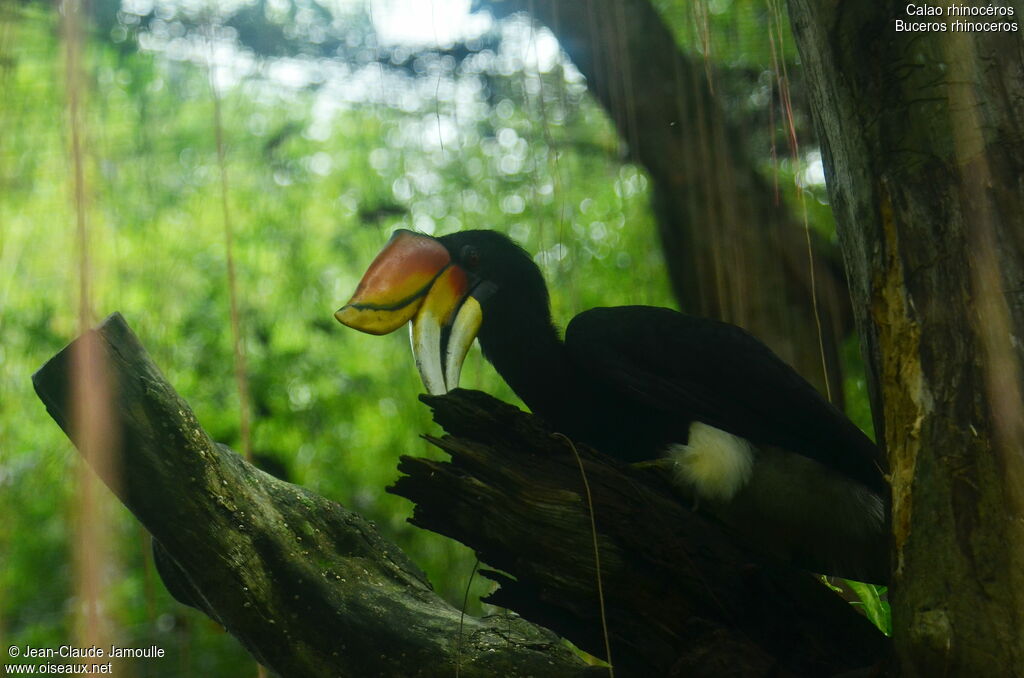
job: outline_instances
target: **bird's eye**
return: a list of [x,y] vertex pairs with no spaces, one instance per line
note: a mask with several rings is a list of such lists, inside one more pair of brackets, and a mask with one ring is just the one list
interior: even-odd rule
[[480,256],[478,250],[474,247],[470,245],[466,245],[461,249],[460,258],[464,266],[470,269],[475,269],[479,266]]

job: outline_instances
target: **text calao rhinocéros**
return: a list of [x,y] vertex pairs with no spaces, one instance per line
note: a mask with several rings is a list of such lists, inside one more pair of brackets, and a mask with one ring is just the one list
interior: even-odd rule
[[941,16],[945,15],[956,16],[1014,16],[1016,10],[1011,6],[1004,6],[990,5],[984,6],[966,5],[962,6],[954,5],[947,7],[911,3],[906,5],[905,10],[907,16]]

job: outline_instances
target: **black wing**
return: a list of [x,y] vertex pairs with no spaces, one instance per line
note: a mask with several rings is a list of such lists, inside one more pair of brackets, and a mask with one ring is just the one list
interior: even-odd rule
[[571,361],[592,378],[630,400],[671,416],[688,416],[760,444],[774,445],[807,456],[860,482],[878,493],[884,493],[884,461],[878,449],[859,429],[764,344],[740,328],[716,321],[693,317],[665,308],[631,306],[593,309],[576,316],[567,328],[565,342]]

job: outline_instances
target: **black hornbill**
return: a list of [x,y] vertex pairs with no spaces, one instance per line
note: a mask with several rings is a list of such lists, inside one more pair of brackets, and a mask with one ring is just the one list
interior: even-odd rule
[[879,582],[887,580],[888,491],[879,450],[862,432],[766,346],[739,327],[662,308],[639,306],[589,309],[573,318],[562,341],[551,317],[547,287],[537,266],[526,252],[503,234],[483,229],[459,232],[436,238],[399,229],[369,267],[351,300],[334,315],[342,324],[370,334],[389,334],[411,319],[413,353],[427,391],[437,395],[457,387],[463,360],[476,336],[486,357],[520,398],[558,432],[628,462],[672,458],[679,483],[713,513],[761,547],[814,571]]

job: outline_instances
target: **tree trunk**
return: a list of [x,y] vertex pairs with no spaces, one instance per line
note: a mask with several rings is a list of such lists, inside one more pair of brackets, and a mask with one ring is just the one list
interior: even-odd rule
[[553,32],[577,68],[586,76],[588,87],[615,124],[630,156],[646,168],[653,182],[654,207],[673,291],[683,312],[729,321],[751,331],[825,393],[824,362],[832,401],[842,409],[842,373],[838,355],[839,345],[851,329],[849,301],[837,253],[812,234],[814,276],[821,331],[820,344],[813,300],[807,237],[802,221],[792,215],[747,155],[746,130],[731,121],[709,84],[707,63],[695,63],[681,52],[669,28],[648,0],[589,0],[569,3],[556,0],[510,0],[488,3],[498,16],[526,10]]
[[[752,553],[712,516],[685,508],[672,484],[655,469],[630,467],[581,447],[578,459],[567,440],[553,437],[536,418],[481,393],[458,390],[448,396],[425,398],[450,436],[428,439],[452,455],[449,463],[403,456],[401,469],[407,473],[392,490],[417,502],[414,523],[456,538],[475,549],[483,561],[509,574],[484,573],[502,584],[491,600],[549,627],[593,653],[605,655],[593,542],[600,543],[600,575],[612,654],[619,676],[823,676],[871,665],[888,652],[887,640],[862,616],[810,575],[764,554]],[[84,341],[96,342],[114,394],[110,406],[122,446],[120,476],[104,479],[159,542],[158,567],[172,593],[224,625],[261,662],[284,676],[583,676],[607,671],[585,665],[550,632],[515,615],[466,618],[433,593],[419,570],[361,517],[326,499],[262,473],[222,445],[214,444],[151,361],[119,315],[52,358],[34,377],[35,388],[56,421],[70,434],[71,353]]]
[[[802,57],[851,286],[857,324],[869,370],[872,404],[880,440],[886,444],[893,476],[894,574],[892,593],[894,636],[901,673],[907,676],[1024,676],[1024,409],[1021,396],[1024,341],[1024,44],[1021,32],[896,32],[896,20],[951,22],[957,17],[906,17],[905,5],[791,0],[790,15]],[[1022,22],[1022,5],[1014,1],[1011,21]],[[960,20],[998,22],[1000,17],[973,17]]]

